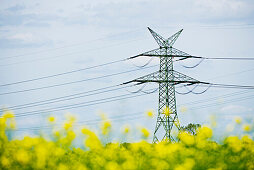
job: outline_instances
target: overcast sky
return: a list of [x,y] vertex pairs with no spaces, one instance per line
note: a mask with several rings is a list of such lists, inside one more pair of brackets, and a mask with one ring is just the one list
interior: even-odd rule
[[[175,47],[192,55],[211,57],[254,57],[253,51],[254,37],[254,2],[250,0],[135,0],[96,0],[26,1],[21,0],[15,1],[0,0],[0,84],[6,84],[88,67],[130,57],[157,48],[158,46],[148,31],[148,26],[166,38],[183,28],[183,32],[175,44]],[[81,80],[136,69],[136,65],[143,65],[150,59],[144,57],[131,61],[127,61],[84,71],[52,78],[0,87],[0,104],[5,107],[35,102],[110,86],[131,80],[158,70],[159,66],[105,78],[51,88],[3,95],[5,93]],[[240,116],[248,122],[253,116],[253,98],[254,90],[226,89],[210,88],[205,94],[199,95],[190,94],[186,95],[177,95],[178,114],[181,124],[195,123],[206,124],[211,115],[216,115],[218,122],[217,130],[231,122],[235,116]],[[55,114],[60,123],[63,114],[69,112],[75,114],[79,117],[79,121],[93,120],[98,118],[98,112],[102,111],[112,117],[132,114],[129,119],[113,121],[116,130],[125,123],[135,126],[146,126],[153,132],[156,121],[156,116],[152,119],[143,118],[141,114],[150,109],[157,110],[158,100],[158,93],[148,95],[74,109],[65,110],[17,118],[19,128],[44,126],[46,117],[50,114]],[[174,68],[179,71],[201,81],[216,83],[247,85],[254,85],[253,73],[254,65],[253,61],[204,61],[198,67],[191,69],[185,69],[182,65],[192,66],[199,62],[198,59],[175,63]],[[115,91],[57,103],[14,110],[15,114],[95,100],[125,94],[138,90],[138,86]],[[159,85],[149,84],[144,89],[150,91]],[[153,59],[149,66],[155,65],[159,63],[158,59]],[[198,86],[194,91],[199,92],[205,89]],[[187,107],[187,112],[181,112],[181,106]],[[186,88],[176,88],[180,92],[186,92]]]

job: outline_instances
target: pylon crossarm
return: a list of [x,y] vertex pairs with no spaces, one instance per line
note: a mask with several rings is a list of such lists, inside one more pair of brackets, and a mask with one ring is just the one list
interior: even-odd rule
[[143,53],[135,56],[130,57],[129,59],[133,59],[141,56],[156,57],[165,57],[182,58],[178,60],[183,60],[189,58],[201,58],[203,57],[194,56],[182,51],[172,47],[162,47],[149,51]]
[[171,53],[169,53],[173,56],[178,57],[176,56],[185,57],[191,57],[193,56],[187,53],[172,47],[170,48],[171,52],[170,50]]
[[147,83],[149,82],[162,83],[170,83],[174,85],[186,83],[190,84],[189,85],[201,83],[198,81],[182,81],[168,80],[142,80],[136,79],[131,82]]
[[163,55],[160,55],[166,52],[167,52],[166,48],[158,48],[153,50],[152,50],[138,55],[130,57],[129,59],[133,59],[141,56],[158,56],[158,57]]
[[186,81],[186,82],[194,84],[193,83],[197,84],[195,83],[199,83],[201,82],[191,77],[179,72],[175,71],[173,71],[174,76],[174,80],[182,81]]

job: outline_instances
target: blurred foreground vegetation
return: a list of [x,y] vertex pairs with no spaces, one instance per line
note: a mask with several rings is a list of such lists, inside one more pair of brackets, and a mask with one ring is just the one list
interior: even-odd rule
[[[36,137],[26,136],[22,139],[8,139],[7,134],[15,128],[15,116],[8,110],[0,119],[0,169],[56,169],[63,170],[74,169],[78,170],[89,169],[106,169],[110,170],[117,169],[167,169],[180,170],[203,169],[217,170],[228,169],[254,169],[254,141],[248,136],[244,134],[241,138],[234,136],[225,137],[224,141],[220,144],[212,141],[213,132],[211,128],[204,126],[199,127],[196,133],[185,131],[181,131],[178,136],[179,142],[170,143],[165,141],[154,144],[148,143],[146,140],[150,134],[148,130],[144,128],[139,129],[143,139],[142,141],[134,143],[120,143],[114,142],[106,144],[102,142],[96,134],[87,128],[82,128],[81,131],[84,139],[84,145],[83,149],[74,147],[72,143],[76,136],[76,132],[72,129],[75,122],[75,117],[69,117],[61,130],[53,131],[52,136],[49,140],[41,136]],[[101,134],[106,135],[110,134],[111,124],[110,120],[104,119],[101,125]],[[55,121],[55,117],[49,117],[49,123],[53,124]],[[125,134],[129,133],[129,127],[125,127],[122,133]],[[245,126],[245,131],[251,131],[251,126]],[[240,123],[238,119],[235,123]]]

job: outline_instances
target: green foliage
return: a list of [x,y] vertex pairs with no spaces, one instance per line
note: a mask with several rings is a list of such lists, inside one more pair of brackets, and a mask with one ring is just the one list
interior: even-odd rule
[[190,133],[193,135],[196,135],[197,131],[197,129],[201,127],[201,125],[199,124],[193,124],[191,123],[186,126],[182,126],[181,125],[180,130],[189,132]]

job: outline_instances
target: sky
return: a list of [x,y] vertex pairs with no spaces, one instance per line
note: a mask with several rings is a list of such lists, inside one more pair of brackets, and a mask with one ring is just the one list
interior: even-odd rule
[[[250,0],[136,0],[98,0],[48,1],[0,0],[0,85],[38,78],[124,59],[159,47],[147,29],[148,26],[167,39],[181,29],[185,29],[176,42],[174,47],[192,55],[208,57],[254,57],[252,49],[254,42],[254,2]],[[0,105],[4,108],[70,95],[93,90],[123,83],[156,71],[159,67],[159,60],[154,58],[145,69],[138,69],[151,59],[143,57],[137,59],[120,62],[104,66],[55,77],[0,87]],[[158,92],[147,95],[77,108],[55,111],[49,111],[27,116],[17,117],[17,125],[21,130],[16,134],[38,133],[38,128],[46,127],[46,120],[49,115],[57,116],[58,123],[62,123],[65,114],[70,113],[75,114],[79,121],[90,122],[90,127],[95,127],[100,113],[106,113],[112,120],[114,130],[119,131],[122,126],[127,124],[133,127],[133,133],[138,134],[138,128],[145,126],[153,133],[156,121],[156,115],[152,118],[146,118],[144,113],[148,110],[154,110],[155,115],[158,105]],[[206,93],[199,95],[192,94],[182,95],[176,95],[177,99],[178,114],[181,125],[192,123],[208,124],[211,116],[216,117],[217,122],[216,133],[224,134],[226,124],[230,124],[236,116],[240,116],[247,123],[252,123],[254,90],[228,89],[210,88]],[[200,61],[192,59],[174,63],[174,69],[198,80],[216,83],[246,85],[254,85],[253,73],[254,69],[254,61],[224,60],[205,60],[198,66],[192,69],[188,69],[182,66],[192,66]],[[24,113],[80,103],[90,104],[97,100],[122,95],[140,95],[135,93],[140,87],[135,86],[104,93],[90,95],[71,100],[13,110],[16,115]],[[135,71],[97,79],[37,90],[7,94],[13,92],[82,80],[123,72],[135,70]],[[149,84],[144,87],[144,91],[151,91],[159,86],[155,84]],[[186,92],[186,88],[176,87],[177,92]],[[204,91],[205,87],[197,87],[194,92]]]

